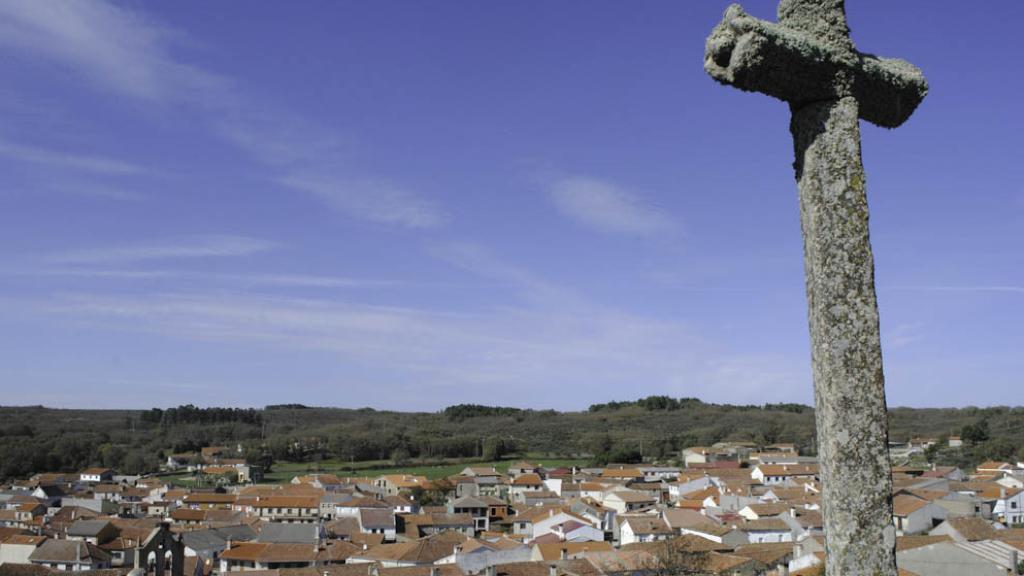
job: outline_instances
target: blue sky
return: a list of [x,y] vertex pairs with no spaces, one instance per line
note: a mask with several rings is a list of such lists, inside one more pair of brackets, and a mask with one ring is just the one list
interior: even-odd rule
[[[0,1],[0,403],[94,407],[303,404],[431,410],[463,402],[579,410],[594,402],[661,394],[735,403],[812,402],[799,221],[786,105],[717,85],[702,71],[703,41],[728,4],[716,1],[398,2]],[[890,406],[1020,405],[1024,314],[1024,121],[1019,100],[1024,80],[1013,68],[1024,4],[1006,0],[965,8],[961,1],[851,1],[848,16],[861,50],[908,59],[924,69],[933,90],[909,123],[894,131],[862,126]],[[773,18],[774,2],[749,1],[744,6],[756,16]]]

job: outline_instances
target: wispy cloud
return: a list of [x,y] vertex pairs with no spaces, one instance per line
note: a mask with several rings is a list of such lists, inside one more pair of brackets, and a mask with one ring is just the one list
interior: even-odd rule
[[122,295],[80,294],[51,299],[43,305],[50,313],[77,319],[96,329],[148,333],[179,339],[244,344],[281,351],[329,353],[333,363],[389,383],[387,390],[403,390],[403,400],[390,399],[391,405],[430,406],[441,389],[464,400],[568,407],[580,404],[579,396],[563,391],[584,385],[593,399],[619,396],[624,386],[641,386],[645,391],[719,399],[772,390],[772,398],[801,398],[807,375],[779,357],[736,356],[703,338],[678,319],[650,317],[595,303],[522,268],[503,261],[485,248],[470,244],[437,246],[436,255],[484,279],[501,281],[525,296],[518,303],[460,309],[380,305],[359,301],[353,293],[331,299],[280,297],[247,293],[181,292]]
[[114,159],[99,156],[79,155],[30,146],[21,145],[0,139],[0,155],[17,161],[41,164],[54,167],[74,169],[104,175],[129,175],[142,173],[146,170],[138,165]]
[[145,280],[176,277],[182,275],[178,272],[170,270],[135,270],[80,268],[45,268],[40,269],[6,270],[0,273],[5,276],[13,276],[30,277],[34,276],[47,277],[65,277],[129,280]]
[[218,277],[245,283],[260,285],[288,287],[311,288],[353,288],[393,286],[401,284],[395,281],[379,280],[296,274],[254,274],[252,275],[218,275]]
[[410,228],[435,228],[441,226],[447,219],[446,215],[433,203],[394,183],[377,179],[354,179],[324,175],[313,172],[300,172],[296,171],[278,180],[287,187],[309,193],[319,198],[335,209],[355,217],[375,223],[399,225]]
[[[84,75],[101,88],[138,100],[185,103],[201,111],[213,132],[277,173],[270,178],[290,189],[311,195],[347,216],[379,224],[411,228],[432,228],[442,225],[448,217],[435,204],[393,178],[364,174],[339,152],[341,137],[291,111],[258,105],[232,88],[231,80],[195,65],[182,62],[173,48],[183,43],[185,36],[124,7],[100,0],[83,0],[55,3],[0,0],[0,43],[19,52],[56,62]],[[8,150],[25,158],[34,156],[40,161],[77,162],[83,168],[113,171],[129,169],[130,165],[122,165],[96,158],[56,157],[19,146]]]
[[223,235],[202,235],[134,245],[74,250],[52,255],[47,259],[52,262],[68,264],[97,264],[128,263],[158,260],[239,256],[250,255],[277,247],[274,243],[250,237]]
[[642,198],[606,181],[587,177],[572,177],[555,180],[548,187],[548,192],[555,206],[566,216],[586,226],[602,232],[633,235],[649,236],[671,231],[675,228],[674,222],[662,212],[645,202]]
[[892,349],[901,349],[910,345],[923,339],[922,325],[918,323],[912,323],[908,324],[899,324],[887,330],[883,325],[882,334],[883,345]]
[[387,179],[361,176],[358,171],[344,168],[353,163],[353,143],[286,112],[255,111],[239,108],[230,117],[217,122],[215,128],[221,136],[281,173],[275,180],[282,186],[316,197],[334,209],[351,217],[371,222],[414,228],[436,228],[447,222],[447,216],[436,204],[407,188]]
[[[403,286],[407,284],[401,281],[303,274],[235,274],[204,272],[192,270],[170,269],[131,269],[82,267],[61,267],[29,268],[0,270],[0,276],[13,277],[59,277],[128,280],[185,279],[194,284],[199,282],[231,288],[245,288],[254,286],[327,289],[376,288]],[[67,255],[59,255],[55,258],[60,258]]]
[[554,307],[564,311],[577,305],[581,299],[579,295],[563,287],[556,285],[521,267],[504,262],[482,246],[471,242],[449,242],[433,244],[428,248],[430,254],[437,258],[474,275],[500,284],[510,288],[534,304],[546,307]]
[[39,2],[16,0],[0,0],[0,43],[15,49],[22,55],[30,54],[59,63],[102,89],[145,100],[189,100],[198,102],[223,89],[224,79],[198,67],[183,63],[171,55],[169,48],[181,35],[146,18],[140,14],[100,0],[79,0],[63,2]]

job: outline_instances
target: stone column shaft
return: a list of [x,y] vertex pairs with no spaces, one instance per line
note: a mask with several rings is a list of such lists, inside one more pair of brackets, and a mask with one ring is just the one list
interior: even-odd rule
[[858,104],[853,96],[794,107],[791,128],[794,140],[803,236],[815,398],[818,447],[821,470],[823,513],[828,558],[825,572],[829,576],[895,576],[895,529],[892,523],[892,483],[888,447],[887,417],[877,303],[874,285],[874,263],[869,237],[865,176],[861,159]]

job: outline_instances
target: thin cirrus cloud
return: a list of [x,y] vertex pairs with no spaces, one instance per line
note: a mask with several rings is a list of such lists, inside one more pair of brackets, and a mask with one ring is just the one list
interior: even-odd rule
[[[305,274],[233,274],[201,272],[192,270],[168,269],[148,269],[143,270],[74,266],[0,271],[0,275],[20,277],[35,276],[127,280],[146,280],[176,278],[194,281],[207,281],[235,286],[263,286],[295,288],[322,288],[326,289],[377,288],[400,286],[401,282],[389,280],[379,280]],[[179,249],[176,256],[168,256],[167,258],[221,256],[228,255],[223,252],[217,254],[192,252],[190,256],[183,256]],[[100,263],[117,263],[109,260],[102,262],[76,262],[81,264]],[[151,251],[149,260],[166,258],[164,257],[157,258]],[[56,258],[66,257],[66,254],[56,256]]]
[[202,235],[133,245],[74,250],[51,255],[47,261],[63,264],[121,264],[160,260],[244,256],[266,251],[276,247],[274,243],[259,239],[243,236],[221,235]]
[[146,171],[143,167],[123,161],[100,156],[72,154],[38,147],[19,144],[0,139],[0,156],[22,162],[45,165],[49,167],[68,168],[103,175],[121,176],[138,174]]
[[198,101],[223,88],[224,79],[198,67],[178,62],[169,54],[169,47],[180,34],[160,26],[139,14],[100,0],[83,0],[64,2],[39,2],[12,0],[0,0],[0,43],[23,54],[33,54],[61,64],[99,87],[139,99],[152,101],[185,99]]
[[[526,270],[502,261],[478,245],[439,246],[437,256],[483,278],[502,281],[526,296],[516,305],[501,305],[457,312],[423,307],[391,306],[361,301],[354,295],[345,298],[319,299],[231,293],[159,293],[139,295],[68,294],[44,304],[49,313],[76,318],[95,328],[126,333],[142,332],[160,337],[248,346],[286,354],[329,353],[332,366],[344,366],[358,374],[369,368],[378,377],[409,391],[408,399],[422,409],[424,398],[435,397],[437,390],[455,388],[467,400],[522,403],[522,397],[543,397],[542,405],[571,407],[578,397],[550,393],[571,386],[584,386],[599,398],[620,394],[623,381],[639,382],[670,394],[712,397],[729,382],[730,393],[742,394],[744,387],[772,386],[779,391],[801,383],[789,363],[774,357],[748,358],[734,356],[694,332],[684,322],[635,314],[592,302]],[[735,380],[736,373],[758,376],[749,380]],[[372,400],[352,395],[356,402]]]
[[219,120],[214,128],[219,135],[282,173],[274,180],[284,187],[311,195],[341,213],[366,221],[415,229],[438,228],[448,220],[447,214],[434,203],[411,190],[387,179],[355,175],[335,167],[351,162],[353,144],[290,114],[270,115],[239,109],[230,118]]
[[561,213],[583,225],[598,231],[606,233],[642,236],[653,236],[674,231],[676,227],[675,223],[665,214],[647,203],[641,198],[612,183],[598,179],[586,177],[570,177],[556,180],[549,185],[548,192],[552,202]]
[[290,189],[306,193],[350,217],[381,224],[412,228],[434,228],[446,222],[445,214],[431,202],[388,178],[363,175],[351,168],[338,175],[339,157],[334,135],[286,110],[273,110],[249,101],[232,88],[232,79],[178,60],[171,51],[185,36],[124,7],[101,0],[80,0],[76,2],[20,2],[16,0],[0,0],[0,43],[20,55],[27,54],[53,61],[79,73],[101,88],[139,101],[183,103],[202,110],[213,133],[279,173],[271,179]]
[[445,223],[447,217],[435,204],[419,197],[415,193],[389,181],[376,179],[352,179],[308,172],[296,172],[283,177],[278,181],[287,187],[314,195],[335,209],[370,222],[399,225],[409,228],[436,228]]

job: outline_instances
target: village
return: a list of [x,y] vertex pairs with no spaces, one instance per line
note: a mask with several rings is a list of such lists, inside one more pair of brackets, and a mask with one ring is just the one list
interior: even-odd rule
[[[469,466],[447,479],[402,473],[347,478],[325,473],[303,474],[281,484],[260,484],[260,468],[247,464],[234,447],[207,447],[197,454],[168,456],[162,474],[186,469],[217,481],[186,488],[172,485],[158,473],[129,477],[107,468],[91,468],[76,474],[42,473],[4,487],[0,495],[0,576],[40,576],[67,571],[109,575],[204,576],[241,571],[253,576],[566,576],[697,574],[797,576],[822,573],[825,554],[819,467],[815,458],[802,456],[794,445],[733,442],[684,449],[671,463],[613,464],[602,467],[545,467],[542,462],[513,462],[506,467]],[[985,462],[973,470],[937,466],[893,468],[893,523],[900,574],[1020,574],[1024,550],[1024,462]],[[919,439],[890,447],[893,455],[924,450],[939,440]]]

